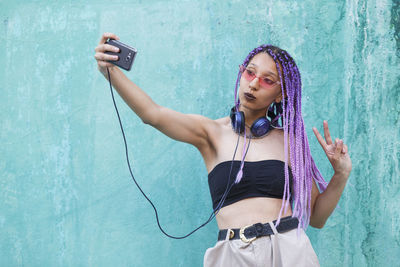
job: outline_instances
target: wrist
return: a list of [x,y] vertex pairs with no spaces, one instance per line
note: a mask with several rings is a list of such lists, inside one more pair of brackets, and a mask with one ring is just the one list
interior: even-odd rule
[[336,171],[335,169],[334,174],[333,176],[337,178],[338,179],[345,179],[347,180],[350,174],[350,172],[344,171]]
[[[108,78],[107,67],[103,67],[105,68],[99,68],[100,71],[107,80],[108,80]],[[115,74],[115,67],[108,67],[109,72],[111,76],[114,76]]]

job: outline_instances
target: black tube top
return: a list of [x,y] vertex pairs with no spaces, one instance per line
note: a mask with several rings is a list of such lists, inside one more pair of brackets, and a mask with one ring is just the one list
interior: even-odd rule
[[[246,161],[244,163],[242,180],[237,184],[233,185],[228,194],[221,208],[234,203],[240,200],[252,197],[265,197],[278,198],[282,199],[284,190],[285,181],[284,162],[279,160],[264,160],[252,162]],[[208,182],[214,210],[215,210],[221,199],[226,189],[228,180],[229,173],[232,161],[225,161],[216,165],[211,171],[208,176]],[[234,182],[237,173],[240,167],[241,161],[235,160],[233,163],[230,184]],[[293,179],[291,169],[289,166],[289,185],[291,192],[290,202],[292,197],[292,185]]]

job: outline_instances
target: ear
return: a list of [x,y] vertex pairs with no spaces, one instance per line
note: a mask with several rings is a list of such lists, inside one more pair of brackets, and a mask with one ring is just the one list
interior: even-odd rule
[[280,103],[282,99],[282,94],[279,94],[275,100],[276,103]]
[[[283,97],[282,98],[282,93],[281,93],[276,97],[275,101],[276,103],[280,103],[281,102]],[[287,98],[286,90],[284,90],[285,98]]]

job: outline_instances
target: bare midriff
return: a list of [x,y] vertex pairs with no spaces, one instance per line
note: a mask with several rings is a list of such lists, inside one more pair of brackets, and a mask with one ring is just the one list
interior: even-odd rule
[[[216,218],[219,229],[226,229],[239,228],[257,223],[266,223],[278,219],[279,214],[283,200],[276,198],[254,197],[250,198],[244,199],[222,208],[221,209],[216,216]],[[281,218],[292,215],[292,211],[289,203],[286,213],[282,214]],[[283,209],[282,213],[285,211]]]

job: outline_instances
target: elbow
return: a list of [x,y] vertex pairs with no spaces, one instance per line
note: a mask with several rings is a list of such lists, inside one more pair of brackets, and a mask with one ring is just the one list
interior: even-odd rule
[[310,223],[311,226],[318,229],[322,229],[323,228],[325,224],[321,224],[311,225]]
[[143,118],[141,119],[143,123],[148,125],[152,125],[151,120]]
[[140,117],[143,123],[155,127],[153,126],[157,125],[157,118],[159,118],[159,108],[160,107],[156,106],[153,108],[146,111],[148,112],[143,113]]
[[324,227],[326,221],[316,221],[314,218],[314,221],[311,217],[310,219],[310,224],[308,224],[314,228],[321,229]]
[[143,123],[157,128],[158,123],[156,119],[154,117],[150,116],[144,116],[142,117],[141,118],[141,119]]
[[140,114],[142,115],[137,114],[138,116],[144,124],[152,125],[152,119],[146,114]]

